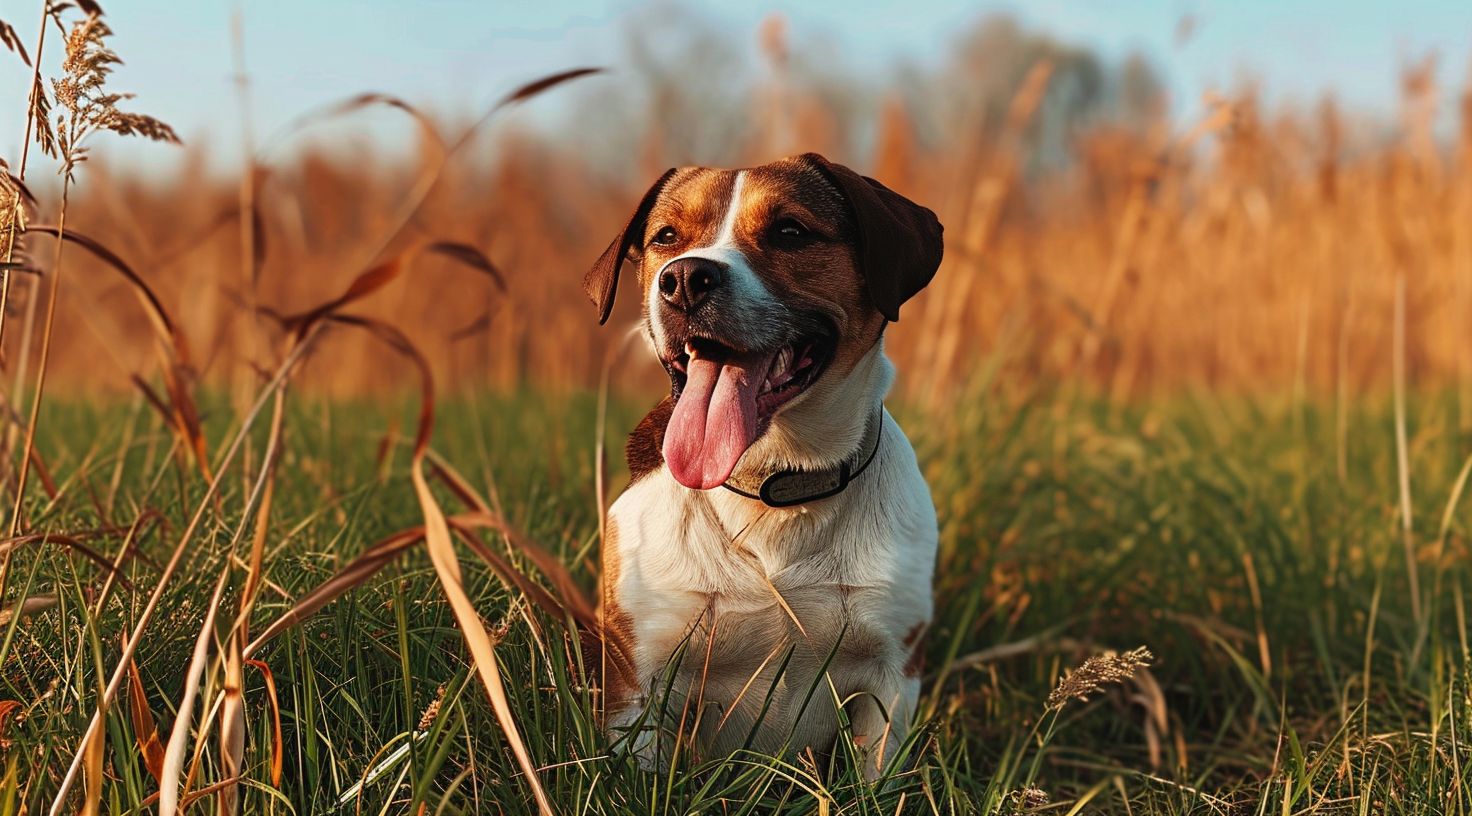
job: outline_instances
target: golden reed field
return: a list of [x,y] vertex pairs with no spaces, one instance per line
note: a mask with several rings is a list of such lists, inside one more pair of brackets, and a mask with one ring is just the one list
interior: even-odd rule
[[[963,387],[983,356],[1010,379],[1082,381],[1108,395],[1129,398],[1182,389],[1359,392],[1390,383],[1399,286],[1403,288],[1407,374],[1414,386],[1460,388],[1463,423],[1472,418],[1472,153],[1472,90],[1433,87],[1426,65],[1406,67],[1400,120],[1369,123],[1340,114],[1330,99],[1310,109],[1266,110],[1251,90],[1211,98],[1200,121],[1172,124],[1147,104],[1132,117],[1089,116],[1054,141],[1064,157],[1040,157],[1039,118],[1076,54],[1047,44],[1007,65],[1016,77],[969,113],[923,119],[900,92],[856,116],[830,88],[814,88],[795,70],[780,20],[771,20],[748,49],[761,55],[764,70],[724,116],[744,129],[707,152],[671,135],[670,122],[701,113],[659,86],[614,120],[592,114],[557,133],[513,116],[442,158],[464,125],[424,118],[416,155],[305,140],[258,167],[251,183],[205,171],[204,146],[189,145],[182,171],[159,174],[93,162],[71,197],[68,224],[113,249],[151,282],[195,349],[197,374],[206,382],[235,378],[261,336],[242,308],[250,288],[241,241],[253,240],[259,253],[258,302],[285,311],[321,302],[384,254],[421,237],[458,240],[483,250],[505,275],[504,295],[489,279],[444,260],[426,259],[363,307],[402,328],[430,358],[443,386],[594,385],[612,334],[635,320],[636,299],[622,298],[610,328],[600,331],[578,283],[651,179],[672,163],[751,164],[810,149],[852,164],[937,211],[947,228],[947,257],[937,280],[889,333],[905,396],[930,402]],[[126,282],[75,252],[74,279],[60,306],[49,375],[59,389],[128,389],[128,374],[148,367],[151,329]],[[407,373],[368,351],[373,338],[344,335],[302,383],[337,395],[400,388]],[[563,92],[579,100],[650,81],[648,75],[615,70]],[[25,278],[12,304],[6,354],[16,360],[33,278]],[[616,127],[632,150],[590,152],[584,127]],[[339,127],[372,129],[388,115],[336,109]],[[405,201],[432,180],[425,204],[404,230],[395,234]],[[1461,109],[1452,133],[1436,131],[1432,121],[1448,105]],[[642,383],[657,386],[658,372],[636,364],[620,368]],[[240,224],[241,200],[258,213],[253,225]],[[965,73],[964,53],[947,71]]]

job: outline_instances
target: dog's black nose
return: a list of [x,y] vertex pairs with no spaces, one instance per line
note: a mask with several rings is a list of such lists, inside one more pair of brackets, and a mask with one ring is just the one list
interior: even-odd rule
[[713,291],[721,286],[725,279],[724,265],[712,260],[701,258],[679,258],[667,264],[661,272],[658,284],[663,301],[682,311],[690,311],[700,304]]

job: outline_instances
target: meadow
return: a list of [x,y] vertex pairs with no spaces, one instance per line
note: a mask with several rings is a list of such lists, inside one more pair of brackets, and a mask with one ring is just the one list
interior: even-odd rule
[[[1451,131],[1436,126],[1442,95],[1423,65],[1406,69],[1402,120],[1368,127],[1335,109],[1268,111],[1250,89],[1212,99],[1202,121],[1173,126],[1148,99],[1057,122],[1061,94],[1089,75],[1084,55],[1001,26],[1018,44],[1004,71],[962,48],[937,87],[990,89],[980,104],[955,108],[894,91],[866,107],[806,71],[778,20],[758,33],[765,73],[741,104],[752,129],[724,145],[624,122],[631,161],[613,164],[573,141],[540,138],[518,109],[644,82],[655,86],[637,119],[666,122],[688,102],[676,79],[574,69],[509,90],[482,118],[456,121],[375,92],[313,110],[238,175],[214,177],[193,147],[181,172],[156,178],[88,158],[92,139],[176,136],[108,91],[109,35],[94,4],[51,6],[21,68],[34,74],[22,156],[8,157],[1,199],[4,537],[0,551],[0,813],[1017,813],[1465,813],[1472,805],[1472,665],[1466,613],[1472,500],[1472,92]],[[914,441],[941,519],[941,547],[920,717],[904,761],[876,785],[862,781],[846,737],[827,755],[692,757],[686,751],[659,773],[642,772],[600,731],[600,686],[576,633],[597,590],[600,511],[622,486],[621,439],[667,385],[633,336],[632,297],[601,331],[577,284],[648,181],[670,163],[742,164],[810,148],[853,163],[936,210],[947,225],[947,258],[935,283],[887,334],[901,379],[889,404]],[[298,140],[314,128],[385,120],[414,129],[413,156]],[[60,65],[43,77],[42,45]]]
[[[1022,791],[1041,790],[1053,804],[1041,812],[1153,813],[1460,813],[1467,808],[1468,663],[1465,459],[1470,434],[1454,429],[1455,401],[1432,394],[1413,399],[1407,419],[1414,490],[1409,534],[1401,527],[1394,413],[1386,403],[1355,407],[1343,451],[1333,411],[1318,403],[1186,399],[1131,409],[1076,395],[1017,392],[995,382],[935,423],[905,410],[943,518],[935,630],[928,650],[923,716],[906,768],[875,788],[859,781],[851,757],[682,759],[666,774],[649,775],[614,753],[594,722],[598,696],[559,622],[537,611],[471,552],[463,558],[466,589],[493,635],[506,692],[541,782],[559,813],[1022,812]],[[246,735],[239,796],[243,812],[439,812],[536,812],[424,555],[406,554],[255,653],[271,675],[245,669]],[[98,494],[98,509],[38,508],[35,525],[78,531],[159,507],[164,516],[141,532],[107,608],[94,614],[104,569],[63,546],[32,543],[11,584],[53,603],[8,628],[5,697],[28,702],[7,717],[6,809],[43,812],[87,725],[101,672],[111,665],[165,554],[203,490],[166,456],[172,436],[145,411],[58,405],[48,436],[58,472],[81,474],[60,484],[64,495]],[[256,632],[378,540],[421,522],[406,470],[409,443],[386,430],[412,419],[414,408],[304,399],[289,412]],[[592,452],[596,396],[556,397],[494,394],[444,405],[433,446],[454,456],[466,479],[591,586],[597,538]],[[113,814],[147,810],[157,787],[145,758],[148,729],[173,722],[186,665],[242,519],[237,511],[207,524],[166,593],[136,657],[141,692],[110,711],[102,809]],[[1145,646],[1156,656],[1147,672],[1050,717],[1047,702],[1064,672],[1096,652]],[[224,776],[212,734],[191,789],[204,792]],[[124,551],[124,533],[91,535],[85,545],[109,559]],[[641,405],[621,403],[608,413],[610,434],[636,421]],[[232,477],[220,494],[223,507],[242,506],[250,486]],[[1414,604],[1405,543],[1413,547],[1421,604]],[[513,546],[492,539],[490,548],[530,571]],[[211,662],[205,700],[221,693],[220,667]],[[448,513],[460,512],[454,492],[439,490]]]

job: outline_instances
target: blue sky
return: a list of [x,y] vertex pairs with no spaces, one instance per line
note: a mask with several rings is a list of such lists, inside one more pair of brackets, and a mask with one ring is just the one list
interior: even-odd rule
[[[117,72],[114,88],[139,94],[134,106],[173,123],[188,141],[214,143],[218,161],[239,151],[239,116],[232,79],[231,17],[242,14],[256,131],[262,140],[304,112],[366,90],[392,93],[441,111],[474,110],[522,81],[577,64],[620,65],[624,29],[643,2],[572,0],[537,2],[327,0],[178,3],[155,0],[104,0],[117,49],[128,63]],[[892,3],[857,0],[808,0],[802,3],[691,3],[744,47],[754,48],[757,21],[775,10],[788,15],[794,43],[821,37],[839,45],[851,63],[881,73],[900,60],[923,64],[942,60],[958,32],[986,13],[1009,12],[1029,26],[1117,58],[1135,49],[1144,52],[1167,78],[1178,118],[1191,118],[1204,91],[1228,89],[1246,77],[1258,80],[1271,99],[1310,101],[1332,89],[1348,109],[1389,117],[1397,110],[1399,66],[1433,51],[1441,55],[1438,74],[1443,89],[1464,88],[1472,65],[1472,0],[1406,0],[1402,2],[1276,0],[1035,0],[1031,2],[920,0]],[[19,110],[28,72],[14,59],[0,67],[0,152],[15,157],[22,127]],[[141,145],[103,146],[97,148],[123,159],[168,163],[168,148]],[[6,3],[0,15],[17,27],[30,48],[37,28],[34,13]],[[1183,45],[1175,39],[1179,21],[1189,15],[1195,33]],[[392,141],[397,121],[372,122]],[[592,81],[619,82],[618,74]]]

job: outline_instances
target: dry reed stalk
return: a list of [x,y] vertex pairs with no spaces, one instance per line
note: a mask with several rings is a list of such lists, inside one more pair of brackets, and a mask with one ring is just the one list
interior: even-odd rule
[[[44,106],[45,100],[40,74],[50,8],[50,0],[42,0],[31,80],[29,85],[24,135],[21,144],[21,155],[17,168],[17,191],[23,191],[33,130],[39,118],[40,130],[49,130],[48,111]],[[12,269],[19,238],[16,227],[23,227],[24,206],[17,199],[13,207],[7,205],[6,212],[4,259],[5,267],[0,270],[0,313],[0,360],[4,360],[3,345],[5,322],[9,307],[12,278]],[[6,422],[3,466],[9,462],[9,454],[14,448],[18,427]],[[8,588],[9,556],[0,557],[0,601],[4,598]],[[15,401],[20,399],[23,376],[18,375],[10,395]],[[16,528],[12,519],[11,536]],[[19,370],[25,370],[23,361]],[[3,169],[8,176],[8,166]]]
[[[236,619],[230,627],[223,656],[224,672],[223,701],[220,711],[220,772],[228,778],[238,777],[242,773],[246,731],[244,689],[244,665],[243,645],[249,638],[248,623],[263,577],[265,542],[267,536],[285,413],[285,391],[277,390],[261,478],[260,499],[256,513],[250,555]],[[234,814],[238,808],[235,784],[229,784],[220,789],[219,805],[221,813]],[[272,775],[279,781],[281,734],[277,712],[273,767],[279,769]]]
[[263,646],[282,632],[297,625],[346,592],[361,585],[384,567],[421,540],[424,534],[423,526],[419,526],[397,532],[371,545],[329,579],[297,599],[294,605],[270,624],[243,648],[245,657],[251,657]]
[[[45,43],[50,4],[49,0],[42,0],[42,12],[40,17],[35,49],[35,60],[32,64],[32,73],[28,94],[25,131],[21,144],[21,155],[17,168],[17,177],[23,183],[25,178],[33,129],[39,114],[44,128],[48,125],[45,121],[46,111],[37,108],[38,100],[44,100],[44,91],[41,86],[41,65]],[[3,348],[5,320],[8,309],[12,281],[11,268],[0,269],[0,348]],[[16,236],[12,231],[7,236],[3,259],[8,264],[15,260]],[[20,392],[18,388],[11,393],[18,397]],[[0,590],[3,590],[3,581],[0,581]]]
[[562,84],[598,73],[603,69],[596,68],[578,68],[543,77],[519,87],[502,98],[451,142],[446,143],[428,118],[407,102],[384,94],[366,93],[326,111],[318,116],[336,116],[374,105],[384,105],[404,111],[414,118],[431,138],[437,149],[428,166],[420,173],[408,194],[403,197],[399,208],[388,222],[391,226],[380,233],[381,239],[364,249],[355,268],[362,268],[384,253],[417,213],[438,183],[451,158],[471,142],[478,132],[501,110],[536,96]]
[[423,466],[434,416],[434,387],[428,363],[402,334],[385,324],[334,314],[333,320],[363,327],[412,360],[421,375],[421,403],[419,424],[411,458],[410,475],[424,520],[424,544],[458,624],[503,733],[524,774],[541,813],[548,816],[554,812],[539,779],[512,712],[494,654],[495,645],[463,587],[460,569],[448,523],[426,480]]
[[[221,590],[229,585],[234,565],[233,554],[244,526],[238,528],[225,550],[226,557],[186,674],[185,693],[166,752],[166,760],[160,782],[160,813],[172,813],[176,807],[182,810],[203,758],[209,727],[218,714],[220,725],[220,764],[225,779],[206,788],[212,793],[219,793],[220,812],[234,812],[238,805],[236,790],[243,757],[245,733],[243,687],[244,661],[240,645],[248,635],[242,627],[250,612],[259,583],[265,524],[269,516],[270,498],[280,446],[284,408],[284,391],[278,388],[264,463],[247,499],[246,510],[255,505],[257,523],[239,614],[226,636],[226,648],[220,656],[224,677],[219,693],[205,704],[191,767],[180,782],[184,750],[187,746],[192,706],[201,678],[208,679],[213,689],[213,675],[206,675],[204,663],[210,640],[217,640],[214,622],[219,611]],[[273,767],[280,765],[279,710],[275,720]]]
[[131,375],[134,382],[179,436],[182,448],[190,452],[205,479],[210,479],[208,453],[195,401],[191,393],[192,359],[187,339],[165,309],[156,293],[128,263],[110,249],[87,235],[65,229],[63,224],[54,225],[32,225],[27,231],[54,236],[59,247],[64,242],[74,243],[123,276],[140,304],[152,330],[168,399],[160,399],[138,374]]
[[128,663],[129,693],[129,712],[132,725],[138,745],[138,750],[146,769],[156,782],[161,781],[163,776],[164,752],[142,682],[141,676],[136,664],[131,659]]
[[81,811],[82,816],[97,816],[101,811],[101,801],[104,778],[104,769],[106,742],[104,733],[100,729],[86,741],[82,749],[84,757],[84,772],[85,792]]
[[[264,232],[256,230],[261,221],[256,202],[256,182],[255,151],[250,106],[249,80],[245,67],[243,10],[237,5],[231,16],[231,45],[242,151],[246,164],[238,185],[239,286],[245,302],[247,319],[240,331],[244,334],[242,354],[247,361],[258,361],[260,350],[260,328],[258,318],[260,269],[264,259]],[[241,366],[236,371],[231,390],[232,405],[237,413],[244,408],[250,397],[254,374],[249,366]],[[254,465],[249,439],[245,454],[242,458],[241,478],[247,481]],[[229,811],[227,798],[222,796],[222,807]]]
[[[641,326],[637,322],[624,331],[622,340],[606,350],[599,376],[597,407],[595,413],[594,467],[595,510],[598,521],[599,560],[598,609],[608,608],[610,587],[601,577],[608,575],[605,559],[607,536],[606,439],[607,427],[607,409],[611,374],[615,365],[622,361],[628,350],[642,334]],[[602,634],[601,624],[597,623],[595,610],[594,631],[598,633],[598,677],[602,683],[609,677],[608,651],[609,639]],[[604,699],[600,694],[595,715],[601,723],[605,714]]]
[[[59,286],[63,242],[60,236],[65,234],[66,205],[70,180],[63,181],[63,188],[57,224],[57,237],[52,265],[53,275],[50,281],[46,326],[42,344],[41,356],[36,383],[31,399],[30,411],[26,425],[22,453],[16,479],[15,500],[9,520],[8,535],[13,538],[21,527],[26,484],[35,447],[35,437],[44,391],[46,363],[54,321],[57,290]],[[5,582],[0,579],[0,588]]]
[[[1461,97],[1459,138],[1453,165],[1458,171],[1454,180],[1452,211],[1455,223],[1465,224],[1472,223],[1472,80]],[[1454,270],[1456,312],[1459,316],[1456,326],[1456,333],[1463,337],[1472,337],[1472,231],[1461,229],[1452,231],[1452,260]],[[1457,380],[1460,427],[1464,430],[1472,430],[1472,355],[1460,354],[1458,360],[1456,376]]]
[[146,510],[141,511],[127,529],[117,554],[110,564],[110,572],[99,593],[93,608],[93,617],[100,615],[109,597],[113,584],[118,583],[131,592],[133,584],[121,575],[121,569],[126,560],[137,553],[137,543],[148,523],[162,521],[162,514],[157,511]]
[[1113,323],[1116,306],[1133,265],[1137,262],[1139,246],[1152,218],[1151,208],[1155,190],[1174,155],[1184,154],[1198,140],[1225,127],[1236,115],[1235,107],[1224,101],[1215,103],[1211,112],[1201,120],[1176,143],[1156,152],[1153,162],[1135,168],[1128,183],[1125,202],[1114,228],[1114,239],[1103,275],[1104,281],[1097,298],[1089,328],[1079,352],[1077,366],[1087,369],[1095,363]]
[[[126,640],[116,666],[98,702],[98,706],[83,737],[83,745],[100,731],[104,710],[115,698],[125,677],[128,664],[133,660],[144,631],[151,621],[163,594],[182,561],[183,555],[212,503],[219,488],[223,469],[233,461],[266,401],[285,381],[290,372],[300,361],[306,349],[304,344],[299,344],[291,350],[241,421],[239,429],[217,464],[214,474],[174,549],[144,607],[139,611],[133,628]],[[50,816],[60,816],[82,761],[80,750],[74,757],[60,783],[49,812]]]
[[118,566],[95,550],[82,543],[82,539],[88,536],[89,532],[78,534],[37,533],[16,536],[0,542],[0,556],[7,556],[19,548],[31,544],[54,544],[63,546],[72,551],[80,554],[100,567],[109,575],[131,589],[131,585],[126,578],[118,574]]
[[[159,785],[159,816],[172,816],[179,811],[183,782],[181,778],[193,715],[194,700],[198,694],[210,641],[214,636],[214,621],[220,606],[223,592],[228,585],[230,570],[228,566],[221,570],[206,608],[206,613],[195,641],[185,676],[185,686],[177,708],[178,714],[166,744]],[[94,739],[99,739],[103,731],[99,729]]]
[[[475,536],[473,530],[489,529],[504,533],[519,552],[533,554],[534,563],[550,558],[534,544],[516,532],[497,513],[477,510],[446,517],[448,526],[463,537],[471,547],[509,587],[523,593],[544,612],[557,619],[570,617],[581,626],[592,620],[591,608],[574,585],[569,593],[559,589],[560,597],[554,597],[538,587]],[[372,544],[330,578],[297,599],[294,605],[270,624],[244,647],[243,654],[248,658],[281,633],[299,624],[348,591],[360,586],[423,539],[425,529],[420,525],[396,532]],[[563,566],[549,576],[556,587],[571,581]]]
[[[110,31],[100,17],[101,11],[93,2],[78,4],[88,15],[74,24],[68,35],[62,77],[53,81],[53,91],[66,114],[58,120],[53,146],[49,137],[42,140],[43,150],[52,145],[63,166],[63,180],[58,211],[55,246],[38,369],[16,481],[15,501],[9,521],[9,537],[14,537],[21,525],[27,480],[35,452],[35,436],[43,397],[61,276],[66,217],[71,187],[77,166],[87,158],[85,139],[98,130],[178,143],[171,127],[149,116],[121,111],[115,105],[127,96],[103,92],[107,76],[119,59],[105,44]],[[50,134],[50,122],[40,115],[44,108],[44,94],[37,83],[33,88],[31,107],[38,134]],[[9,561],[0,565],[0,595],[5,589]],[[52,11],[49,4],[43,7],[42,24]],[[94,800],[90,795],[86,799],[90,808]],[[84,744],[90,749],[96,737]],[[91,758],[100,763],[100,753]]]
[[1423,613],[1420,594],[1418,561],[1415,548],[1407,434],[1406,397],[1406,329],[1405,278],[1403,273],[1396,277],[1394,316],[1393,314],[1394,340],[1392,349],[1394,381],[1395,440],[1402,540],[1408,574],[1409,590],[1415,619],[1419,626]]
[[[256,507],[256,531],[253,537],[252,554],[238,616],[226,637],[227,647],[221,658],[225,674],[223,686],[213,705],[219,712],[221,728],[221,771],[227,778],[215,789],[220,795],[221,810],[232,813],[236,806],[235,789],[244,749],[243,657],[239,647],[247,634],[241,630],[252,606],[259,579],[264,541],[263,528],[269,516],[270,498],[284,419],[284,385],[275,391],[273,414],[264,462],[246,501],[246,511]],[[226,558],[205,616],[186,675],[184,695],[178,707],[179,714],[165,751],[165,761],[160,783],[160,814],[171,816],[179,805],[181,795],[186,795],[200,761],[213,711],[207,706],[196,741],[198,747],[188,775],[180,780],[184,752],[188,743],[194,698],[205,669],[209,643],[216,638],[215,625],[222,592],[230,583],[234,565],[227,555],[233,554],[243,529],[241,525],[226,547]]]
[[524,773],[542,814],[552,814],[551,805],[541,785],[510,708],[494,655],[495,641],[491,638],[463,587],[449,523],[429,488],[424,468],[435,411],[434,381],[428,362],[408,338],[388,323],[341,313],[341,309],[381,288],[400,274],[420,250],[438,252],[499,279],[499,274],[486,258],[468,246],[444,242],[434,242],[395,257],[359,275],[341,294],[312,309],[283,318],[270,312],[290,334],[289,347],[298,352],[320,326],[329,323],[361,328],[415,365],[420,381],[420,409],[411,457],[411,478],[424,520],[422,539],[445,595],[450,604],[502,731]]
[[921,403],[934,410],[948,394],[947,384],[965,333],[964,319],[968,310],[975,281],[986,273],[982,265],[989,239],[996,228],[1015,163],[1009,159],[998,159],[998,172],[981,175],[977,178],[962,233],[962,255],[960,263],[954,265],[961,274],[949,276],[936,302],[940,311],[937,330],[930,337],[930,374],[924,378],[928,388]]
[[284,761],[284,743],[280,704],[274,674],[267,664],[258,660],[246,660],[245,663],[261,673],[265,686],[272,719],[272,732],[273,738],[270,768],[271,784],[277,788],[281,787]]
[[246,718],[244,692],[244,667],[241,655],[241,634],[233,631],[229,636],[224,656],[223,677],[221,692],[222,702],[219,711],[219,734],[218,745],[220,772],[230,782],[221,788],[218,800],[220,814],[238,813],[239,805],[236,780],[242,775],[246,735]]
[[964,320],[976,281],[984,275],[983,262],[1001,218],[1004,203],[1017,177],[1022,159],[1021,136],[1033,119],[1047,92],[1054,69],[1053,62],[1045,59],[1037,62],[1023,79],[1009,106],[1003,138],[1004,148],[987,169],[975,181],[967,217],[963,224],[961,263],[945,278],[939,301],[943,308],[934,335],[935,348],[930,374],[926,379],[931,385],[923,403],[934,410],[942,397],[965,333]]
[[1254,561],[1251,552],[1244,549],[1241,555],[1244,574],[1247,580],[1256,631],[1256,641],[1263,680],[1271,679],[1272,674],[1271,651],[1264,616],[1263,601]]
[[1091,323],[1080,352],[1081,366],[1087,368],[1095,362],[1103,345],[1114,315],[1114,310],[1147,218],[1151,181],[1151,176],[1142,173],[1130,190],[1115,233],[1115,244],[1108,265],[1103,274],[1104,283]]

